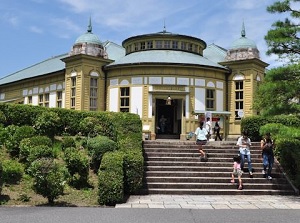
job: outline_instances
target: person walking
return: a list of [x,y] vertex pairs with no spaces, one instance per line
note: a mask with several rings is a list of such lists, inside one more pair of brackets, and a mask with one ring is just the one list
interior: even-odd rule
[[[266,133],[265,137],[261,140],[261,145],[263,161],[263,170],[262,172],[264,175],[268,180],[272,180],[272,178],[271,174],[274,162],[274,154],[273,150],[275,146],[274,147],[274,142],[271,137],[271,135],[270,133]],[[268,167],[268,171],[267,169]]]
[[210,117],[207,117],[205,125],[205,127],[208,133],[207,136],[207,137],[208,142],[211,136],[212,130],[212,124],[210,120]]
[[241,157],[239,156],[235,156],[233,159],[234,163],[233,164],[233,171],[231,175],[231,183],[234,184],[235,184],[235,176],[239,177],[238,178],[239,184],[238,190],[242,190],[243,189],[242,180],[242,173],[243,173],[241,169]]
[[237,143],[237,144],[239,147],[239,151],[241,159],[241,169],[244,170],[245,157],[246,159],[247,157],[248,165],[248,169],[251,179],[253,176],[252,168],[251,155],[250,151],[251,141],[249,137],[248,139],[248,133],[245,131],[243,131],[242,134],[242,136],[238,138]]
[[195,131],[196,141],[197,146],[198,144],[198,148],[200,155],[200,161],[207,161],[207,156],[203,149],[203,144],[204,146],[207,142],[207,134],[208,134],[207,130],[203,127],[204,123],[201,121],[199,125]]
[[214,129],[215,136],[215,140],[216,142],[219,137],[220,141],[222,141],[222,138],[220,134],[220,122],[219,124],[220,118],[218,118],[215,124]]

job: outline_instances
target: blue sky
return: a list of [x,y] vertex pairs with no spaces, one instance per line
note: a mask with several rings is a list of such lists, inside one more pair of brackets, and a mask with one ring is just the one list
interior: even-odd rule
[[279,19],[281,15],[268,13],[265,8],[275,0],[0,0],[0,27],[1,33],[0,37],[1,47],[0,62],[1,60],[0,78],[54,56],[69,52],[77,37],[86,32],[89,18],[92,18],[93,33],[97,35],[101,41],[109,40],[121,45],[122,41],[131,36],[162,31],[165,23],[167,31],[180,34],[193,36],[202,39],[208,44],[214,43],[225,48],[230,47],[231,43],[240,37],[243,20],[246,28],[246,37],[255,41],[260,51],[261,59],[270,64],[269,68],[279,66],[276,55],[269,56],[265,55],[267,48],[264,38],[272,23]]

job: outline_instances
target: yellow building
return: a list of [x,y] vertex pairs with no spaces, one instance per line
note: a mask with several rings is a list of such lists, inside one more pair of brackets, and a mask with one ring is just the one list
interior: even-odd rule
[[124,40],[121,46],[109,41],[103,42],[93,33],[90,20],[87,32],[78,37],[69,53],[51,58],[0,79],[0,102],[22,103],[48,107],[58,107],[79,110],[125,112],[137,113],[141,118],[146,139],[153,139],[171,137],[186,140],[188,133],[195,131],[200,119],[204,121],[206,116],[212,117],[213,124],[219,117],[224,139],[235,138],[240,134],[240,119],[257,113],[252,109],[253,95],[259,82],[263,80],[265,68],[269,65],[259,59],[259,52],[255,43],[246,37],[244,25],[243,25],[240,39],[234,41],[228,50],[214,44],[207,45],[205,41],[195,37],[167,32],[165,28],[162,32],[141,35],[130,37]]

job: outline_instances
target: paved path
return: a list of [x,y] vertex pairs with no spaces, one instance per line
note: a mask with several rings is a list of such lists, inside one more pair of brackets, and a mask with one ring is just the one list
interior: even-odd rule
[[148,208],[171,209],[175,208],[184,209],[300,209],[300,196],[288,196],[266,195],[260,196],[238,195],[234,196],[222,195],[157,195],[145,195],[141,196],[139,195],[137,196],[130,196],[126,203],[116,205],[116,208]]

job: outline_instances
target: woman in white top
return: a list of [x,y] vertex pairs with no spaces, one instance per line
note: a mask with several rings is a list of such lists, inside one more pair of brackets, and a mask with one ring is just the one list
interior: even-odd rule
[[203,150],[203,144],[204,146],[207,142],[207,137],[208,133],[206,129],[204,128],[203,127],[204,123],[202,122],[200,122],[200,124],[198,128],[197,128],[195,132],[196,138],[196,143],[199,147],[200,157],[201,160],[204,159],[204,161],[207,161],[207,157],[205,152]]
[[251,140],[248,138],[247,133],[247,132],[243,131],[242,134],[242,136],[238,138],[237,145],[239,146],[239,150],[241,159],[241,168],[243,171],[244,165],[244,159],[247,158],[248,164],[248,170],[251,178],[252,176],[253,178],[252,169],[251,155],[250,152]]

